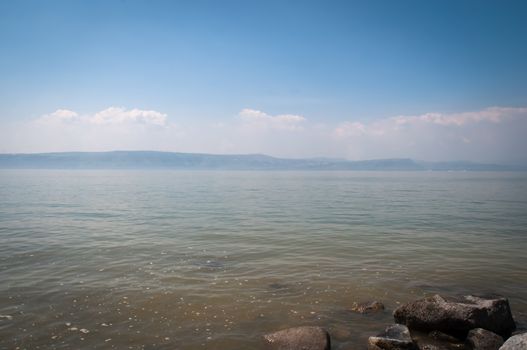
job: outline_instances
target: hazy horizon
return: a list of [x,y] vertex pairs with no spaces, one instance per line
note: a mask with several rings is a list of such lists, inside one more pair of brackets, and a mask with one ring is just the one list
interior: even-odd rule
[[454,160],[444,160],[416,159],[407,157],[387,158],[350,159],[341,157],[280,157],[268,154],[260,153],[214,153],[192,152],[162,151],[143,149],[131,150],[119,149],[104,151],[70,151],[48,152],[12,152],[0,153],[0,155],[27,156],[47,155],[86,154],[109,154],[116,153],[129,154],[142,153],[155,155],[156,154],[176,154],[202,156],[222,156],[233,157],[237,156],[252,157],[267,157],[279,160],[321,160],[343,162],[352,162],[387,161],[403,161],[407,160],[422,163],[435,163],[439,164],[444,163],[460,163],[486,165],[502,165],[519,166],[521,170],[527,163],[517,162],[479,162],[468,159]]
[[343,158],[351,160],[406,158],[433,161],[468,161],[491,163],[527,163],[527,93],[527,57],[525,17],[526,3],[519,1],[501,3],[470,1],[383,3],[336,2],[328,5],[321,2],[223,2],[221,6],[213,2],[88,2],[53,1],[45,3],[25,1],[0,3],[0,38],[3,48],[0,69],[0,153],[32,153],[78,151],[145,150],[196,153],[237,154],[264,154],[284,158]]

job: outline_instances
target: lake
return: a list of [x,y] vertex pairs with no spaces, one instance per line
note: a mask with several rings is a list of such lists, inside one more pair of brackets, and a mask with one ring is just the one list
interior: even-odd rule
[[[263,333],[293,326],[321,325],[330,331],[334,349],[366,348],[366,339],[394,321],[391,312],[402,303],[433,293],[457,294],[492,293],[507,296],[518,325],[527,325],[527,172],[293,172],[219,171],[1,170],[0,175],[0,349],[46,349],[261,349]],[[387,310],[377,314],[362,315],[349,311],[355,301],[382,300]]]

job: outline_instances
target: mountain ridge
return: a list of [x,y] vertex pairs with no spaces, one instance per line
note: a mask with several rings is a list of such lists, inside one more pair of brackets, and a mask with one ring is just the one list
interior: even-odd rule
[[465,161],[437,162],[421,161],[405,158],[393,158],[352,161],[343,159],[327,158],[280,158],[262,154],[217,154],[156,151],[108,151],[104,152],[60,152],[38,153],[6,153],[0,154],[0,169],[152,169],[239,170],[379,170],[404,171],[408,170],[423,171],[433,170],[444,171],[497,171],[526,170],[520,166],[480,163]]

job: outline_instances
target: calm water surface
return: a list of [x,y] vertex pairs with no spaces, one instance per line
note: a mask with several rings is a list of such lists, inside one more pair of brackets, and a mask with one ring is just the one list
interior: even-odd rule
[[[130,171],[4,171],[0,174],[0,349],[254,349],[262,349],[261,335],[266,332],[297,325],[322,325],[330,331],[335,349],[365,348],[366,339],[392,321],[391,312],[401,303],[432,293],[499,293],[509,297],[517,322],[527,325],[527,173],[391,172],[240,172]],[[374,315],[359,315],[348,311],[354,302],[375,299],[385,302],[386,312]]]

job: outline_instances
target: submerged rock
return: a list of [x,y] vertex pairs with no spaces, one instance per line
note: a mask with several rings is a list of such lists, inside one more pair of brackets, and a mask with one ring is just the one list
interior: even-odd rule
[[332,339],[335,339],[339,341],[344,341],[349,340],[352,338],[352,334],[351,329],[349,326],[337,325],[330,328],[329,331]]
[[276,290],[280,290],[289,288],[290,287],[286,284],[281,283],[277,282],[273,283],[271,283],[267,286],[271,289]]
[[527,333],[521,333],[523,334],[518,334],[511,337],[498,349],[500,350],[523,350],[527,349]]
[[389,326],[381,333],[373,337],[369,337],[368,342],[368,350],[408,350],[415,349],[415,345],[410,335],[409,329],[405,326],[400,324],[395,324]]
[[397,323],[405,324],[412,329],[417,329],[426,331],[437,330],[460,337],[464,337],[471,329],[478,328],[483,328],[503,336],[508,336],[515,328],[515,324],[509,306],[508,300],[504,298],[484,298],[473,296],[466,296],[458,300],[447,299],[438,295],[421,299],[404,305],[395,310],[394,317]]
[[383,311],[385,308],[383,303],[375,300],[376,301],[369,301],[357,303],[354,303],[353,308],[352,306],[351,311],[357,312],[363,314],[372,313],[376,312]]
[[330,350],[330,338],[328,332],[324,329],[320,327],[309,327],[300,327],[290,328],[264,335],[264,339],[270,348],[276,350]]
[[470,331],[467,336],[466,342],[469,348],[473,350],[498,350],[503,343],[504,342],[502,337],[490,331],[481,328],[477,328]]

